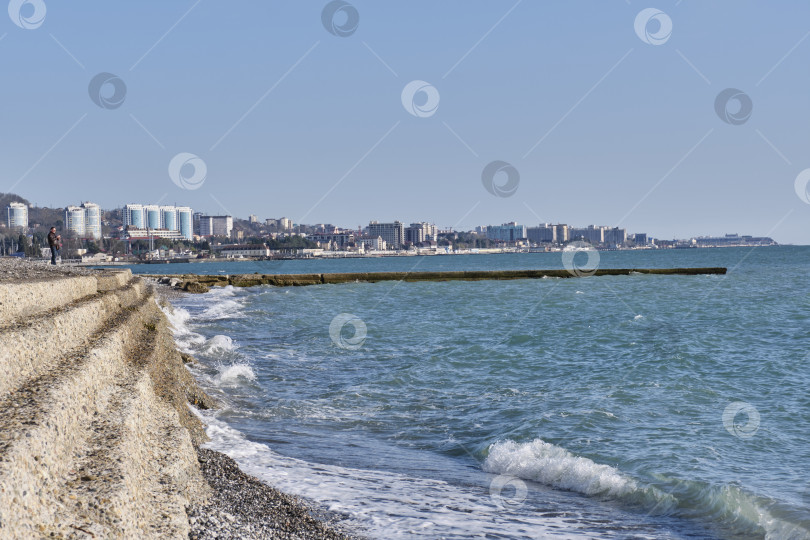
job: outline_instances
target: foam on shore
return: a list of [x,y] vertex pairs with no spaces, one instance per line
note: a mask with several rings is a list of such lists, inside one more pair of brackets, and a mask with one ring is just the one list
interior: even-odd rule
[[541,513],[521,513],[501,506],[485,487],[456,485],[440,480],[421,478],[385,471],[357,469],[326,464],[311,463],[276,453],[266,445],[248,440],[244,435],[217,418],[215,412],[199,412],[211,441],[203,446],[219,451],[234,459],[245,472],[282,491],[310,499],[330,511],[345,517],[346,524],[362,531],[371,537],[389,540],[416,538],[529,537],[580,538],[587,533],[587,523],[574,523],[575,510],[566,518]]

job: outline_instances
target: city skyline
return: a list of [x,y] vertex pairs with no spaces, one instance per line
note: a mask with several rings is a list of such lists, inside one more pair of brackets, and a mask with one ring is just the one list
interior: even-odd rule
[[[176,237],[169,235],[164,237],[176,239],[191,239],[191,229],[197,230],[200,225],[192,223],[192,217],[204,216],[213,219],[230,218],[219,225],[209,224],[209,230],[229,231],[223,236],[229,236],[234,224],[229,219],[234,219],[267,226],[269,222],[285,222],[284,225],[276,224],[280,229],[289,230],[299,226],[315,228],[321,225],[328,225],[347,231],[366,230],[373,224],[380,223],[384,224],[399,223],[403,224],[402,243],[408,241],[408,229],[415,225],[425,226],[430,225],[438,232],[450,230],[457,232],[474,232],[487,235],[487,229],[511,225],[520,227],[528,233],[522,237],[534,242],[530,229],[565,227],[572,232],[570,238],[589,237],[586,230],[595,228],[603,230],[605,235],[609,235],[611,230],[624,230],[624,236],[610,242],[621,243],[627,239],[641,234],[645,239],[666,241],[745,236],[753,236],[772,237],[772,235],[750,234],[740,234],[739,231],[720,233],[707,233],[683,236],[676,235],[669,238],[658,237],[643,231],[636,231],[626,228],[619,228],[594,223],[582,224],[574,224],[565,221],[556,223],[545,221],[521,224],[513,220],[489,224],[481,224],[465,229],[442,227],[429,220],[400,220],[382,221],[375,219],[368,220],[368,226],[360,223],[356,226],[348,226],[320,221],[314,221],[310,223],[296,223],[283,216],[275,218],[258,218],[258,215],[250,214],[246,217],[218,215],[193,209],[187,206],[176,205],[128,203],[119,207],[100,209],[107,212],[119,211],[124,228],[131,227],[146,234],[149,229],[159,230],[164,229],[183,233]],[[73,209],[77,210],[87,205],[94,207],[100,206],[88,201],[78,206],[71,205],[54,207],[66,210],[65,229],[70,229],[68,214]],[[7,209],[6,225],[11,228],[13,208],[25,209],[25,220],[28,221],[27,206],[12,202]],[[176,216],[174,226],[166,226],[166,214],[167,210],[173,210]],[[134,222],[131,212],[136,210],[143,215]],[[422,238],[431,236],[430,232],[422,233]],[[188,215],[185,221],[180,215],[184,213]],[[580,231],[578,236],[573,236],[573,231]],[[557,231],[552,236],[557,243]],[[569,238],[568,232],[562,238]],[[388,242],[393,245],[398,242]]]
[[[628,227],[661,238],[750,231],[798,244],[810,244],[810,204],[799,183],[810,159],[804,159],[810,106],[800,93],[810,80],[804,67],[810,59],[810,42],[802,25],[810,6],[788,1],[778,8],[721,2],[661,2],[661,15],[644,19],[645,4],[592,2],[551,4],[483,2],[473,10],[464,2],[393,4],[351,3],[359,15],[357,28],[340,33],[322,23],[326,2],[249,3],[244,12],[196,1],[182,6],[148,2],[116,7],[77,2],[68,6],[51,3],[40,27],[25,29],[6,18],[0,25],[0,51],[16,84],[0,89],[2,99],[18,105],[8,112],[1,173],[5,188],[41,205],[69,199],[77,187],[106,208],[155,192],[157,201],[179,201],[214,214],[255,215],[260,199],[276,216],[283,212],[297,222],[350,223],[372,205],[378,220],[408,217],[462,230],[511,218],[523,223],[562,222]],[[671,31],[661,33],[658,19],[671,22]]]

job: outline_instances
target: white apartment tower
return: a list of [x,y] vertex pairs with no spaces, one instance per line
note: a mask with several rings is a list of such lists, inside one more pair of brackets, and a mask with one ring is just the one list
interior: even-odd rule
[[7,223],[9,228],[28,228],[28,208],[25,204],[17,202],[11,202],[7,209]]

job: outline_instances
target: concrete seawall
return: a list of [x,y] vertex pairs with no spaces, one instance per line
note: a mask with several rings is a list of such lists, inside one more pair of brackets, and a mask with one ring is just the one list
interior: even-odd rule
[[0,498],[0,539],[60,538],[342,538],[346,537],[311,516],[309,507],[243,474],[227,456],[199,448],[206,440],[204,426],[188,407],[209,408],[215,405],[198,386],[183,362],[193,360],[177,351],[167,319],[157,303],[153,286],[125,271],[99,272],[50,268],[0,258]]
[[195,445],[205,441],[204,427],[188,409],[189,400],[204,406],[209,399],[197,388],[174,345],[165,318],[156,303],[152,288],[126,270],[93,275],[42,275],[0,283],[0,441],[0,538],[78,537],[130,538],[187,537],[190,529],[185,507],[193,502],[206,500],[209,489],[198,467]]
[[[164,274],[158,275],[150,274],[149,277],[159,279],[161,283],[171,284],[176,287],[194,293],[205,292],[213,286],[228,286],[247,287],[261,285],[286,286],[298,286],[360,282],[399,281],[413,282],[428,281],[458,281],[503,280],[581,277],[576,273],[565,270],[499,270],[495,271],[401,272],[353,273],[297,274],[251,274],[229,275],[202,275],[194,274],[172,275]],[[602,269],[583,273],[589,276],[610,276],[640,274],[667,275],[690,275],[725,274],[728,269],[721,267],[701,268],[637,269]]]

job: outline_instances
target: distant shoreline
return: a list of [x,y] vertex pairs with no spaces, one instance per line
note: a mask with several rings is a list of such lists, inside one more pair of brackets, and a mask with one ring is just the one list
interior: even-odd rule
[[[370,254],[357,254],[346,252],[328,252],[307,257],[252,257],[230,258],[185,258],[163,259],[144,261],[119,261],[104,263],[79,263],[75,266],[99,268],[136,265],[219,263],[277,261],[300,260],[331,260],[354,259],[372,259],[392,257],[397,257],[487,255],[500,255],[561,253],[565,249],[557,248],[542,251],[537,248],[529,248],[524,250],[516,249],[512,250],[494,249],[472,251],[468,250],[461,251],[428,253],[424,252],[393,252],[389,253],[381,252]],[[700,246],[655,248],[594,248],[600,252],[636,252],[641,251],[662,252],[707,249],[755,248],[800,247],[791,244],[777,244],[773,245]]]

